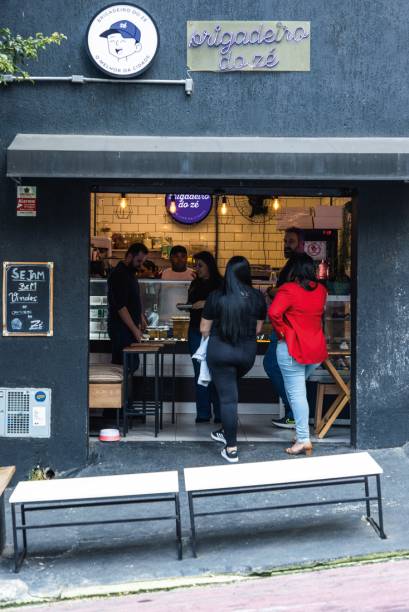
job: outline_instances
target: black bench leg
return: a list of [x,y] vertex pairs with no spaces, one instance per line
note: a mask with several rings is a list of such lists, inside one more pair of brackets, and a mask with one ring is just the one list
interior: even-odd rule
[[[24,548],[22,553],[20,554],[18,546],[17,526],[16,521],[16,515],[15,504],[11,504],[12,518],[13,539],[14,549],[14,573],[18,573],[26,555],[26,548]],[[23,530],[24,535],[26,530]]]
[[369,519],[371,515],[370,503],[369,496],[369,488],[368,477],[365,477],[365,495],[367,499],[366,500],[366,518]]
[[377,486],[378,507],[379,525],[379,534],[382,539],[386,539],[386,535],[384,531],[383,522],[383,513],[382,504],[381,487],[380,476],[378,475],[376,476]]
[[19,570],[19,558],[18,543],[17,539],[16,520],[15,507],[13,503],[11,507],[12,517],[12,526],[13,534],[14,556],[14,571],[16,574]]
[[378,514],[379,525],[370,515],[367,519],[381,539],[386,539],[387,537],[384,531],[383,521],[382,498],[381,493],[381,489],[380,476],[376,474],[377,492]]
[[[22,532],[23,544],[24,555],[26,555],[27,549],[27,530],[23,528]],[[24,528],[26,525],[26,515],[24,505],[23,503],[21,506],[21,523]]]
[[194,510],[192,493],[190,491],[188,494],[189,509],[191,526],[191,542],[193,555],[196,559],[197,556],[196,545],[196,536],[195,523]]
[[180,503],[179,494],[175,494],[175,500],[176,522],[176,534],[177,538],[178,560],[182,560],[182,537],[181,522],[180,507]]

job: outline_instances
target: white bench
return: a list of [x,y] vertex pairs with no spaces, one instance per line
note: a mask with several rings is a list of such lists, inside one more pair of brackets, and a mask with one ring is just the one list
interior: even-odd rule
[[[383,527],[383,521],[380,476],[384,471],[367,452],[354,453],[307,458],[288,459],[286,460],[184,469],[185,486],[188,496],[191,527],[191,537],[193,553],[196,558],[196,533],[195,518],[205,516],[234,513],[315,506],[363,501],[366,506],[366,518],[381,538],[386,538]],[[209,511],[196,511],[194,503],[194,499],[236,494],[276,491],[338,485],[357,484],[364,484],[364,495],[346,498],[321,501],[313,501],[292,504],[257,507],[248,507]],[[379,525],[372,517],[370,501],[377,500]],[[369,477],[374,477],[376,481],[376,496],[371,496],[369,490]]]
[[[178,471],[165,471],[149,473],[62,479],[43,481],[26,481],[18,483],[9,500],[11,505],[14,549],[14,571],[17,573],[27,553],[27,531],[31,529],[47,529],[53,527],[63,527],[89,525],[129,523],[142,521],[175,519],[178,559],[182,559],[182,550]],[[36,511],[62,510],[68,508],[109,506],[158,502],[173,502],[175,510],[174,514],[165,516],[134,517],[119,519],[104,519],[85,521],[28,524],[27,514]],[[19,551],[18,532],[22,532],[23,551]],[[18,509],[20,509],[20,522],[17,522]]]

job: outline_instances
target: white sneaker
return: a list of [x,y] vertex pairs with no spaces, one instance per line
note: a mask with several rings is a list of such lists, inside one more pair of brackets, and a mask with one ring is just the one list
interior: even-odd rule
[[236,463],[239,461],[238,454],[237,450],[228,451],[226,446],[222,449],[221,454],[221,456],[227,461],[231,463]]
[[225,438],[223,429],[219,429],[219,430],[211,432],[211,438],[216,441],[219,442],[223,443],[225,446],[227,442]]

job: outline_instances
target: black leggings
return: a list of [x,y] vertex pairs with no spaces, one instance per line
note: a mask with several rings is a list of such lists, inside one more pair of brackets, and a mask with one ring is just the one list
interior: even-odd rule
[[234,346],[223,341],[217,336],[210,336],[207,352],[207,363],[220,400],[221,416],[222,423],[225,436],[228,447],[234,447],[237,443],[237,415],[238,393],[238,379],[244,376],[252,367],[254,363],[256,354],[256,344],[255,339],[247,339]]

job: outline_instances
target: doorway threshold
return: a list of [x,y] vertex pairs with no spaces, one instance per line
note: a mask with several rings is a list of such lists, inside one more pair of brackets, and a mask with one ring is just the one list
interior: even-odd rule
[[[140,423],[135,419],[123,442],[184,442],[204,442],[211,441],[210,432],[222,426],[212,422],[196,424],[194,414],[176,414],[175,424],[171,424],[171,415],[165,413],[163,417],[163,428],[156,439],[154,435],[154,428],[153,417],[147,417],[146,423]],[[272,416],[264,414],[239,414],[237,442],[275,442],[289,444],[294,434],[294,430],[288,429],[280,429],[273,426],[271,422]],[[315,444],[350,445],[350,427],[337,426],[332,428],[324,439],[319,439],[312,435],[311,439]]]

